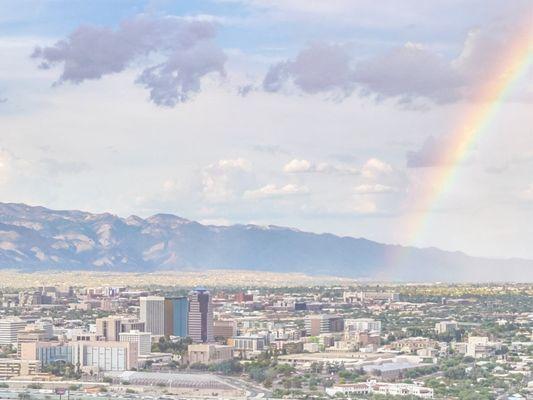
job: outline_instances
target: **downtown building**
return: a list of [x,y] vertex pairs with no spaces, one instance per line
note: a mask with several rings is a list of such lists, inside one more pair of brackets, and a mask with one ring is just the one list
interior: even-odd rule
[[305,329],[307,336],[318,336],[327,333],[340,332],[344,330],[344,320],[341,316],[326,314],[313,314],[311,315],[307,315],[304,319],[304,323]]
[[163,336],[165,333],[165,298],[160,296],[148,296],[146,297],[140,297],[140,321],[145,323],[144,331],[151,333],[154,336]]
[[151,333],[147,332],[143,332],[134,330],[127,332],[123,332],[119,334],[119,342],[129,342],[136,343],[139,357],[148,356],[151,352]]
[[136,318],[120,316],[111,316],[103,318],[96,318],[96,332],[97,336],[101,337],[108,341],[119,341],[120,334],[132,331],[145,331],[145,323],[140,321]]
[[138,367],[138,343],[133,341],[125,341],[121,342],[111,341],[77,341],[68,343],[58,342],[29,342],[21,344],[21,359],[27,361],[38,360],[41,367],[58,362],[70,363],[79,367],[84,371],[123,371]]
[[96,342],[76,342],[72,343],[72,353],[73,357],[72,362],[75,365],[80,365],[81,369],[85,371],[123,371],[138,367],[138,350],[137,343],[133,342],[124,342],[108,341],[106,342],[98,341]]
[[364,332],[371,332],[379,334],[381,333],[381,321],[368,318],[358,318],[354,319],[346,319],[344,324],[345,326],[345,331],[351,333],[351,332],[355,333]]
[[188,297],[181,297],[164,298],[164,334],[167,336],[187,337],[188,333],[189,305]]
[[11,318],[0,319],[0,346],[9,345],[17,345],[18,336],[19,332],[23,331],[27,325],[27,322],[19,318],[15,317]]
[[212,300],[210,292],[203,288],[197,288],[189,293],[188,300],[188,336],[196,343],[208,343],[214,341],[213,328],[213,311]]

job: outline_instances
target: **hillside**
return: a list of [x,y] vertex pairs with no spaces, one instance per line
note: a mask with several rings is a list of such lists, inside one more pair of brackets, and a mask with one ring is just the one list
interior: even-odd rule
[[108,213],[96,214],[79,211],[58,211],[21,204],[0,203],[0,268],[12,268],[30,271],[42,271],[48,269],[134,271],[214,269],[241,269],[280,272],[299,272],[318,275],[331,275],[363,278],[420,281],[533,281],[533,261],[512,259],[500,260],[477,258],[456,252],[448,252],[432,248],[421,249],[387,245],[360,238],[341,237],[330,234],[317,234],[275,226],[237,225],[225,227],[205,225],[169,214],[158,214],[145,219],[135,216],[123,218]]

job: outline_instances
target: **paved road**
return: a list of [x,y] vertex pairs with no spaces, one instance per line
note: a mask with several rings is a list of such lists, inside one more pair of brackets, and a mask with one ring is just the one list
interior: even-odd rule
[[242,389],[247,391],[247,397],[250,398],[258,398],[256,399],[267,397],[271,397],[272,392],[264,388],[238,378],[225,376],[223,378],[234,385]]

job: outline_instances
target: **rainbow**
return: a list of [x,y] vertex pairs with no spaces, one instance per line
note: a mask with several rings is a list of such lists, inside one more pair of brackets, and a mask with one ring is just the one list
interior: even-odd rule
[[414,204],[413,215],[404,231],[409,245],[416,244],[428,226],[431,211],[439,199],[452,185],[457,172],[457,167],[467,154],[472,146],[491,123],[502,103],[508,96],[515,84],[533,62],[533,22],[530,22],[519,32],[501,56],[502,62],[492,68],[489,75],[495,77],[474,94],[473,107],[460,120],[449,139],[445,143],[439,158],[440,167],[432,168],[428,180],[431,184],[416,192],[416,198],[412,198],[411,204]]

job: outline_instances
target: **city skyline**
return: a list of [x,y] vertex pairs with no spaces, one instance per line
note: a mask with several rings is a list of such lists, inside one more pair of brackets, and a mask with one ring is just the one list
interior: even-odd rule
[[533,400],[533,98],[533,0],[0,0],[0,399],[59,400],[283,399],[318,400],[348,399]]

